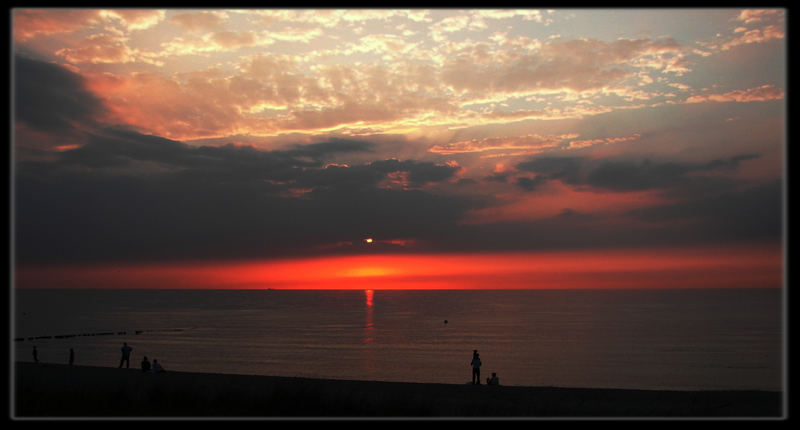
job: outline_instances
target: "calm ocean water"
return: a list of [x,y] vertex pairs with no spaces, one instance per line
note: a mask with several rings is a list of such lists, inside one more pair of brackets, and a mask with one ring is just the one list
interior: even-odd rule
[[734,290],[543,290],[311,291],[265,290],[212,291],[92,290],[15,290],[13,328],[15,359],[32,362],[32,346],[37,346],[41,362],[67,363],[70,347],[75,351],[76,364],[116,367],[119,363],[121,344],[126,341],[133,349],[131,366],[138,368],[142,355],[159,361],[167,370],[348,379],[463,384],[471,379],[470,359],[473,349],[478,349],[483,361],[482,379],[497,371],[502,385],[691,390],[718,389],[783,390],[783,321],[782,291],[774,289],[742,289]]

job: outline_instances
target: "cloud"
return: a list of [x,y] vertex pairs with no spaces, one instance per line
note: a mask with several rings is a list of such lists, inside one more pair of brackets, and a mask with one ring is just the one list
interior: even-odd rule
[[581,183],[579,173],[585,161],[582,157],[538,157],[528,161],[519,163],[516,167],[518,170],[530,172],[547,177],[552,180],[559,180],[571,184]]
[[523,189],[527,191],[534,191],[540,188],[546,183],[548,179],[544,176],[535,176],[534,178],[524,177],[520,177],[516,179],[516,184]]
[[91,35],[82,43],[80,47],[72,48],[63,48],[55,51],[55,55],[59,56],[71,63],[126,63],[135,61],[135,52],[127,46],[125,38],[112,35]]
[[525,21],[533,21],[547,25],[553,20],[545,19],[542,11],[529,9],[502,9],[496,10],[482,9],[474,11],[475,14],[487,19],[497,19],[495,20],[508,19],[517,17],[521,17]]
[[[436,195],[424,190],[425,185],[451,179],[458,167],[413,160],[380,160],[350,166],[327,163],[330,158],[343,154],[369,152],[374,146],[369,142],[337,140],[268,151],[240,145],[196,146],[120,128],[106,128],[90,135],[86,145],[59,153],[55,160],[18,162],[16,170],[17,259],[24,262],[60,260],[85,261],[93,260],[225,258],[300,255],[314,251],[321,244],[356,240],[368,232],[379,239],[403,237],[414,243],[441,225],[455,223],[467,206],[465,199]],[[406,183],[391,184],[401,173]]]
[[452,154],[482,152],[493,151],[514,151],[539,152],[546,149],[556,147],[566,139],[577,137],[575,134],[542,136],[534,134],[525,136],[513,137],[491,137],[480,139],[476,139],[433,145],[428,151],[440,154]]
[[77,127],[93,126],[106,109],[102,101],[86,89],[86,83],[81,76],[57,65],[31,59],[21,56],[14,56],[14,110],[15,120],[23,123],[34,129],[54,134],[70,132]]
[[22,9],[13,10],[13,32],[15,39],[23,41],[42,35],[49,35],[72,32],[81,29],[85,26],[100,22],[99,11],[95,10],[71,9],[65,10],[31,9],[26,10]]
[[745,181],[697,181],[683,186],[665,198],[651,192],[635,191],[631,192],[597,193],[587,190],[572,193],[567,197],[558,197],[539,184],[530,184],[535,194],[527,194],[503,204],[496,203],[474,212],[461,225],[457,235],[448,236],[449,247],[469,247],[471,242],[479,242],[484,250],[598,248],[615,247],[672,246],[747,243],[776,243],[782,238],[784,185],[781,180],[770,180],[762,183],[749,183]]
[[568,143],[568,148],[573,149],[579,149],[593,146],[598,145],[606,145],[633,141],[638,139],[642,136],[638,133],[632,134],[634,135],[623,137],[618,137],[600,138],[594,139],[574,140]]
[[699,241],[726,241],[739,240],[762,241],[776,241],[782,237],[784,188],[781,179],[760,184],[742,187],[730,188],[720,192],[697,193],[689,198],[672,204],[635,209],[625,215],[631,219],[664,225],[670,233],[678,237],[691,237]]
[[124,26],[127,32],[147,29],[156,25],[165,19],[166,15],[166,11],[162,10],[148,9],[139,10],[133,9],[121,9],[117,10],[103,10],[99,12],[100,16],[117,20]]
[[786,36],[783,27],[776,25],[770,25],[760,29],[746,30],[740,37],[732,39],[732,40],[722,45],[722,49],[726,50],[736,46],[754,43],[763,43],[775,39],[782,39]]
[[[217,75],[201,72],[159,75],[148,69],[127,76],[114,72],[114,79],[125,83],[107,88],[101,93],[122,121],[168,138],[185,139],[241,134],[274,135],[281,132],[321,130],[328,131],[338,128],[381,130],[387,132],[428,125],[495,123],[499,124],[532,119],[578,118],[605,113],[616,108],[590,101],[611,92],[629,101],[648,100],[650,96],[645,90],[632,91],[621,82],[640,73],[636,69],[665,69],[670,62],[661,57],[680,58],[681,48],[672,40],[620,40],[610,43],[591,40],[539,40],[521,36],[498,35],[489,42],[462,42],[433,49],[422,41],[413,41],[389,32],[365,35],[354,43],[343,40],[326,49],[305,54],[254,55],[233,60],[231,69],[219,62]],[[129,47],[125,36],[96,36],[56,51],[62,58],[77,64],[131,63],[162,65],[178,56],[197,55],[205,57],[259,45],[274,45],[301,36],[307,39],[325,34],[320,28],[282,27],[260,32],[222,26],[222,18],[209,18],[204,14],[186,14],[193,18],[173,18],[195,30],[195,34],[183,34],[162,42],[158,51]],[[346,66],[332,65],[324,59],[331,55],[378,55],[381,59]],[[541,107],[509,110],[493,105],[517,98],[542,100]],[[108,80],[111,72],[91,74],[90,80]],[[492,101],[491,110],[478,107],[484,101]],[[307,58],[322,59],[309,67]],[[167,106],[161,100],[171,100]]]
[[556,39],[538,43],[538,49],[532,50],[522,49],[518,46],[494,51],[489,57],[482,59],[487,54],[475,48],[480,45],[467,45],[450,53],[442,65],[442,77],[444,82],[460,92],[506,92],[567,89],[576,92],[597,90],[618,84],[634,74],[634,68],[641,59],[666,55],[673,57],[681,55],[681,46],[673,39],[656,40],[644,39],[629,40],[623,39],[612,42],[586,39],[561,40]]
[[717,34],[720,39],[713,42],[698,42],[698,44],[707,48],[713,51],[727,51],[743,45],[765,43],[774,40],[785,39],[785,34],[784,11],[779,9],[761,10],[748,9],[741,11],[739,15],[734,19],[745,25],[737,26],[732,30],[733,35],[725,35]]
[[90,27],[97,26],[105,26],[105,30],[114,33],[128,33],[132,31],[143,30],[153,27],[165,18],[166,12],[162,10],[146,9],[124,9],[114,10],[92,9],[68,9],[55,8],[51,9],[18,9],[13,11],[14,38],[18,40],[25,41],[41,36],[46,36],[70,33]]
[[[161,136],[173,138],[212,136],[220,136],[241,126],[244,119],[236,107],[245,103],[238,93],[230,91],[228,82],[223,75],[212,70],[178,75],[169,78],[153,73],[142,72],[131,76],[104,74],[90,77],[89,85],[98,89],[108,89],[101,93],[106,103],[118,122],[128,124]],[[158,97],[151,96],[158,93]],[[169,100],[169,104],[162,101]]]
[[783,15],[783,11],[778,9],[747,9],[741,11],[737,18],[738,20],[742,21],[746,24],[760,22],[771,17]]
[[[579,119],[625,109],[640,109],[665,103],[672,94],[662,92],[666,85],[683,85],[674,79],[715,59],[697,61],[694,47],[674,38],[567,38],[541,32],[558,13],[530,9],[438,10],[123,10],[15,10],[15,44],[77,66],[90,81],[115,80],[121,83],[96,92],[118,115],[118,120],[160,136],[175,139],[196,139],[249,134],[272,137],[282,133],[348,131],[354,135],[374,132],[397,133],[413,129],[460,128],[488,124],[510,124],[525,121]],[[782,36],[780,13],[745,11],[733,23],[744,31],[732,35],[745,44]],[[181,72],[187,63],[217,69],[217,76]],[[688,100],[692,103],[737,95],[696,95]],[[516,23],[525,23],[524,34],[508,29]],[[430,38],[430,32],[443,38],[439,43]]]
[[245,32],[223,31],[212,33],[210,40],[224,49],[238,49],[244,47],[254,46],[256,43],[258,38],[254,32]]
[[271,151],[264,151],[248,145],[194,146],[157,136],[145,135],[129,129],[108,127],[89,135],[87,143],[77,148],[61,152],[54,168],[62,168],[76,165],[95,168],[112,168],[147,163],[160,165],[163,172],[182,173],[192,172],[212,178],[247,178],[277,182],[289,180],[297,181],[296,176],[306,168],[322,168],[328,158],[341,154],[371,151],[373,143],[335,139],[306,145],[296,145],[288,149]]
[[285,151],[288,155],[302,157],[310,157],[314,159],[322,159],[335,153],[346,153],[355,152],[372,151],[375,145],[370,142],[335,138],[329,141],[306,144],[295,144],[293,148]]
[[322,30],[318,28],[313,29],[297,28],[290,28],[277,31],[270,31],[265,33],[266,37],[272,38],[283,41],[307,43],[323,34]]
[[274,43],[274,39],[261,37],[255,31],[236,31],[222,30],[215,32],[207,33],[201,36],[176,37],[169,41],[161,44],[161,49],[155,52],[142,52],[140,57],[150,59],[169,59],[178,56],[199,55],[208,56],[228,51],[235,51],[244,48],[260,45],[269,45]]
[[[480,223],[461,223],[472,210],[490,209],[499,202],[481,193],[475,181],[469,187],[473,194],[450,195],[437,192],[435,185],[457,179],[458,165],[415,160],[382,159],[358,163],[330,163],[333,158],[358,154],[379,157],[372,142],[339,139],[267,151],[244,145],[196,146],[120,128],[105,128],[90,135],[85,146],[60,152],[54,161],[17,162],[15,182],[16,258],[20,264],[51,261],[192,260],[299,256],[325,252],[353,252],[357,247],[339,246],[326,248],[325,244],[357,243],[368,234],[378,241],[405,238],[404,246],[387,248],[380,251],[475,251],[672,244],[751,239],[772,240],[780,229],[775,217],[781,206],[777,185],[743,187],[741,181],[721,184],[689,180],[692,173],[731,171],[757,155],[747,154],[700,163],[638,162],[610,159],[596,161],[581,157],[537,158],[517,166],[519,171],[537,176],[516,176],[516,185],[535,191],[557,178],[567,184],[615,190],[612,194],[573,192],[552,202],[527,192],[529,207],[519,208],[527,213],[549,203],[551,214],[534,219],[512,218]],[[631,189],[672,187],[669,178],[679,185],[672,202],[653,203],[625,196]]]
[[440,182],[453,177],[460,168],[456,165],[438,164],[431,162],[424,162],[412,160],[400,161],[395,159],[372,162],[370,166],[388,174],[399,172],[408,172],[407,180],[409,185],[413,187],[418,187],[428,183],[436,182]]
[[784,98],[784,91],[769,84],[766,84],[761,86],[744,90],[736,90],[720,94],[711,94],[695,95],[688,98],[685,103],[724,102],[742,102],[740,103],[779,100]]
[[447,34],[462,31],[476,31],[485,30],[487,26],[481,15],[463,13],[463,14],[447,17],[430,26],[430,34],[433,40],[437,42],[443,41],[447,39]]
[[[757,158],[759,154],[744,154],[724,159],[717,159],[701,163],[669,161],[655,161],[648,159],[640,161],[614,158],[600,159],[581,157],[540,157],[520,163],[515,167],[520,171],[534,173],[539,177],[551,180],[558,180],[568,185],[622,192],[655,189],[679,188],[699,180],[692,175],[698,174],[721,173],[737,168],[741,162]],[[524,187],[529,184],[524,181],[520,185]]]
[[429,152],[446,155],[476,153],[485,153],[482,157],[518,156],[536,154],[561,150],[581,149],[599,145],[609,145],[637,140],[641,135],[635,132],[632,136],[574,140],[580,135],[573,133],[568,134],[550,135],[538,135],[534,134],[522,136],[491,137],[446,143],[435,144],[428,149]]
[[201,11],[174,15],[169,18],[169,23],[176,25],[184,30],[192,33],[199,34],[211,31],[218,31],[223,29],[227,16],[226,12],[214,11]]
[[[260,29],[226,28],[220,19],[199,16],[169,25],[156,15],[93,14],[70,17],[102,35],[86,37],[66,20],[32,21],[36,14],[25,15],[15,36],[30,51],[58,42],[57,58],[80,66],[68,68],[23,58],[15,61],[15,150],[35,148],[49,153],[49,159],[18,159],[15,168],[15,229],[19,261],[227,258],[298,255],[316,252],[325,244],[356,243],[368,233],[379,243],[402,237],[413,251],[516,249],[662,244],[726,238],[730,240],[776,237],[780,187],[774,184],[761,186],[736,177],[755,160],[774,179],[779,142],[762,136],[781,120],[771,112],[758,112],[769,120],[734,129],[735,123],[709,129],[715,118],[742,117],[761,105],[672,105],[660,110],[620,111],[634,104],[659,98],[650,86],[682,85],[670,80],[694,66],[686,61],[689,48],[671,39],[541,39],[495,32],[484,41],[454,39],[435,45],[422,37],[439,13],[366,11],[371,25],[380,26],[376,35],[362,37],[353,43],[327,36],[350,32],[363,25],[356,16],[329,11],[273,11],[302,19],[291,23],[264,22]],[[773,100],[786,97],[776,86],[753,84],[748,89],[691,96],[688,103]],[[441,36],[485,37],[482,24],[525,17],[501,11],[481,17],[449,21]],[[204,70],[165,74],[140,60],[169,61],[168,54],[191,53],[198,56],[168,63],[170,70],[182,61],[202,62]],[[485,156],[541,154],[487,176]],[[146,26],[168,38],[139,41],[129,47],[164,47],[165,52],[129,50],[127,33]],[[621,158],[622,145],[599,152],[600,146],[640,139],[647,136],[636,148],[652,158]],[[269,43],[277,51],[290,47],[286,53],[235,58],[233,50]],[[406,24],[417,34],[403,39],[394,25],[406,15],[420,21]],[[309,52],[299,41],[325,42],[325,50]],[[675,155],[706,154],[703,161],[670,160]],[[364,62],[346,65],[332,64],[340,55]],[[543,157],[547,151],[561,151],[582,156]],[[500,123],[511,137],[490,137]],[[246,22],[251,16],[229,11],[234,22]],[[195,33],[174,38],[181,25]],[[314,132],[349,138],[321,140]],[[765,26],[748,40],[770,34]],[[451,154],[467,167],[445,162]],[[591,121],[553,120],[592,116]],[[385,136],[351,137],[382,131]],[[396,137],[412,129],[417,137]],[[434,127],[440,137],[425,139]],[[203,143],[180,140],[207,137]],[[210,56],[225,50],[228,58]]]
[[102,134],[94,133],[89,134],[87,143],[79,147],[60,153],[60,162],[64,165],[79,165],[87,167],[113,167],[127,165],[135,161],[160,163],[166,165],[180,168],[191,164],[191,159],[185,151],[189,148],[185,144],[160,137],[143,135],[131,130],[107,128],[102,130]]

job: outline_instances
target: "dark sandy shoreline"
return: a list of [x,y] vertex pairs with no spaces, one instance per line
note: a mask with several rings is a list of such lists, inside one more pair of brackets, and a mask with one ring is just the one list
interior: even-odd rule
[[665,391],[504,386],[498,387],[438,384],[330,380],[300,378],[172,372],[157,374],[143,374],[140,370],[18,362],[15,366],[11,407],[12,419],[22,420],[62,417],[87,418],[252,418],[432,418],[720,418],[750,418],[775,420],[784,418],[782,393],[761,391]]

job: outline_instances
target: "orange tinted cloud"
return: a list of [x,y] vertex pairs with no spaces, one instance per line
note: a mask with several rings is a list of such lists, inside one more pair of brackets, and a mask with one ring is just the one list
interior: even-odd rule
[[165,10],[142,9],[103,10],[96,9],[19,9],[13,12],[14,35],[16,39],[23,41],[42,35],[49,35],[72,32],[96,25],[109,24],[121,26],[122,31],[144,30],[151,27],[163,20],[166,14]]
[[128,31],[144,30],[149,28],[164,20],[167,12],[163,10],[147,9],[121,9],[119,10],[103,10],[99,12],[101,16],[118,20],[124,27]]
[[470,225],[477,225],[508,222],[530,221],[557,216],[566,212],[589,213],[597,215],[604,214],[617,214],[638,208],[642,208],[670,202],[657,191],[638,191],[609,193],[604,191],[591,191],[583,190],[579,191],[558,181],[552,181],[547,184],[547,188],[539,192],[531,194],[513,192],[497,196],[499,201],[494,205],[490,207],[469,211],[462,223]]
[[515,151],[526,150],[530,153],[539,152],[543,150],[556,147],[566,139],[577,137],[574,133],[569,135],[547,136],[533,135],[514,137],[494,137],[434,145],[428,151],[441,154],[450,154],[480,152],[502,150],[513,150]]
[[593,139],[581,140],[574,140],[569,143],[569,148],[577,149],[582,148],[598,145],[605,145],[633,141],[638,139],[642,136],[638,133],[631,136],[623,137],[614,137]]
[[[142,88],[129,106],[119,107],[131,94],[98,93],[137,128],[174,139],[193,139],[234,134],[273,136],[289,132],[315,133],[335,130],[352,135],[371,133],[425,133],[425,128],[460,128],[490,124],[502,125],[527,120],[580,119],[624,109],[639,109],[659,105],[675,95],[661,91],[658,87],[686,84],[677,80],[693,68],[696,55],[712,55],[676,38],[565,36],[546,30],[551,24],[569,22],[571,17],[558,11],[518,10],[164,10],[142,9],[96,10],[43,9],[14,11],[14,35],[17,43],[30,42],[36,52],[51,55],[80,74],[108,72],[130,80],[137,73],[157,74],[180,90],[163,96]],[[779,10],[730,11],[731,36],[713,44],[697,41],[695,45],[727,50],[738,44],[757,43],[785,37]],[[188,82],[175,76],[197,72],[186,68],[199,64],[224,70],[221,82]],[[166,114],[186,111],[154,106],[166,99],[180,105],[193,104],[193,114],[180,117]],[[525,33],[508,31],[512,23],[526,23]],[[62,34],[61,39],[35,40],[37,35]],[[222,111],[228,113],[219,121],[212,121]]]
[[[129,77],[125,76],[106,74],[90,77],[88,84],[89,88],[108,91],[101,93],[108,107],[115,115],[118,121],[146,129],[158,135],[172,138],[190,136],[218,136],[223,130],[229,132],[236,130],[241,118],[236,109],[237,101],[234,95],[227,91],[227,85],[222,77],[215,77],[211,74],[187,75],[184,83],[152,73],[140,73]],[[208,103],[216,100],[220,103]]]
[[765,19],[771,17],[778,15],[782,15],[783,12],[781,10],[773,9],[749,9],[741,11],[737,18],[747,24],[756,22],[760,22]]
[[132,50],[126,45],[125,38],[111,35],[91,35],[85,40],[81,46],[74,48],[66,48],[56,51],[55,54],[63,58],[71,63],[126,63],[135,61],[134,54]]
[[761,29],[757,29],[747,30],[746,28],[738,29],[737,33],[743,33],[742,35],[731,40],[721,45],[721,50],[728,50],[736,46],[755,43],[763,43],[775,39],[783,39],[785,36],[783,29],[776,25],[770,25]]
[[618,84],[633,74],[633,68],[640,59],[661,55],[681,55],[681,47],[674,39],[658,40],[643,39],[633,40],[624,39],[611,42],[587,39],[575,39],[565,40],[555,39],[540,43],[537,50],[529,50],[516,46],[491,52],[491,61],[481,60],[484,53],[473,45],[467,45],[450,53],[442,68],[443,81],[459,91],[485,92],[490,91],[507,92],[525,90],[556,90],[564,88],[575,91],[597,90],[606,86]]
[[99,11],[95,10],[60,10],[56,11],[45,9],[35,9],[33,10],[15,10],[13,13],[13,30],[15,39],[24,41],[39,35],[47,35],[70,32],[78,30],[90,24],[94,24],[100,21],[99,16]]
[[[170,138],[185,139],[239,133],[270,135],[287,131],[327,131],[338,127],[367,128],[379,131],[414,130],[427,125],[502,123],[531,118],[576,118],[610,111],[605,107],[587,105],[506,111],[497,109],[477,115],[471,110],[459,110],[456,106],[492,98],[498,101],[532,92],[599,88],[628,75],[616,66],[638,55],[651,55],[674,50],[669,42],[647,41],[621,41],[611,44],[595,41],[541,41],[535,38],[499,36],[488,42],[449,43],[437,50],[402,35],[385,32],[363,35],[354,41],[343,40],[332,49],[313,50],[302,55],[259,55],[239,60],[238,72],[226,75],[228,96],[224,98],[203,91],[218,91],[213,86],[177,81],[174,86],[186,90],[148,102],[143,99],[153,91],[139,91],[130,106],[114,108],[128,111],[124,119],[139,119],[133,125]],[[149,63],[162,66],[185,55],[208,55],[260,45],[269,46],[277,42],[308,41],[327,35],[323,31],[331,19],[345,23],[396,18],[427,20],[427,14],[410,11],[327,11],[319,16],[303,11],[253,11],[265,17],[302,23],[303,26],[271,29],[267,32],[229,27],[228,16],[240,12],[204,11],[173,15],[166,21],[190,33],[162,42],[160,51],[130,48],[128,39],[101,33],[56,51],[57,55],[71,63]],[[461,14],[439,20],[437,28],[440,34],[486,29],[485,18],[494,21],[520,17],[540,22],[542,14],[537,11],[487,11],[477,14],[465,11]],[[165,19],[164,15],[149,11],[97,11],[95,18],[131,27],[144,28]],[[345,67],[323,63],[308,69],[305,58],[369,54],[379,57],[380,62],[355,63]],[[198,113],[178,118],[165,114],[169,109],[153,107],[163,99],[184,105],[187,91],[195,92],[190,101]],[[216,128],[206,120],[221,109],[240,112],[236,121],[220,121],[235,126]],[[128,99],[130,94],[99,93],[111,104]],[[279,106],[285,112],[272,112],[264,119],[258,106]],[[457,97],[441,91],[449,85],[461,92]],[[565,58],[573,58],[576,65],[561,69]],[[521,74],[514,71],[524,65],[534,70]],[[489,90],[487,94],[473,95],[474,90]],[[594,70],[578,70],[589,63]],[[192,135],[191,129],[203,131]],[[165,75],[161,79],[175,79]]]
[[697,95],[689,97],[686,101],[688,103],[718,102],[754,102],[774,100],[779,100],[784,98],[784,91],[771,85],[763,85],[759,87],[742,90],[736,90],[720,94],[713,94]]
[[215,31],[223,29],[223,23],[225,22],[227,15],[225,12],[213,11],[199,11],[201,12],[184,13],[170,17],[168,21],[172,24],[176,25],[186,31],[194,33],[202,33],[208,31]]

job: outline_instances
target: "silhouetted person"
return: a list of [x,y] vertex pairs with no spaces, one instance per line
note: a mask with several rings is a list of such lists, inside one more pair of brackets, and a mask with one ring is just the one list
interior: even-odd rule
[[487,378],[487,385],[492,385],[499,386],[499,379],[496,375],[496,373],[492,373],[492,377],[491,378]]
[[[478,356],[478,350],[476,349],[474,349],[473,352],[471,366],[474,362],[474,361]],[[473,374],[473,384],[475,383],[474,376]]]
[[36,346],[33,346],[33,351],[32,351],[34,362],[37,363],[39,362],[38,356],[38,352]]
[[152,371],[155,373],[162,373],[166,371],[164,369],[156,359],[153,360]]
[[480,385],[480,373],[481,361],[477,352],[475,352],[471,363],[472,367],[472,381],[473,385]]
[[146,372],[150,370],[151,368],[151,364],[148,360],[146,356],[145,355],[141,363],[141,368],[143,372]]
[[130,360],[130,356],[132,349],[132,348],[128,346],[126,342],[124,342],[121,351],[122,354],[119,366],[121,369],[124,362],[126,364],[126,368],[129,368]]
[[73,348],[70,348],[69,353],[69,365],[73,365],[74,363],[74,352]]

